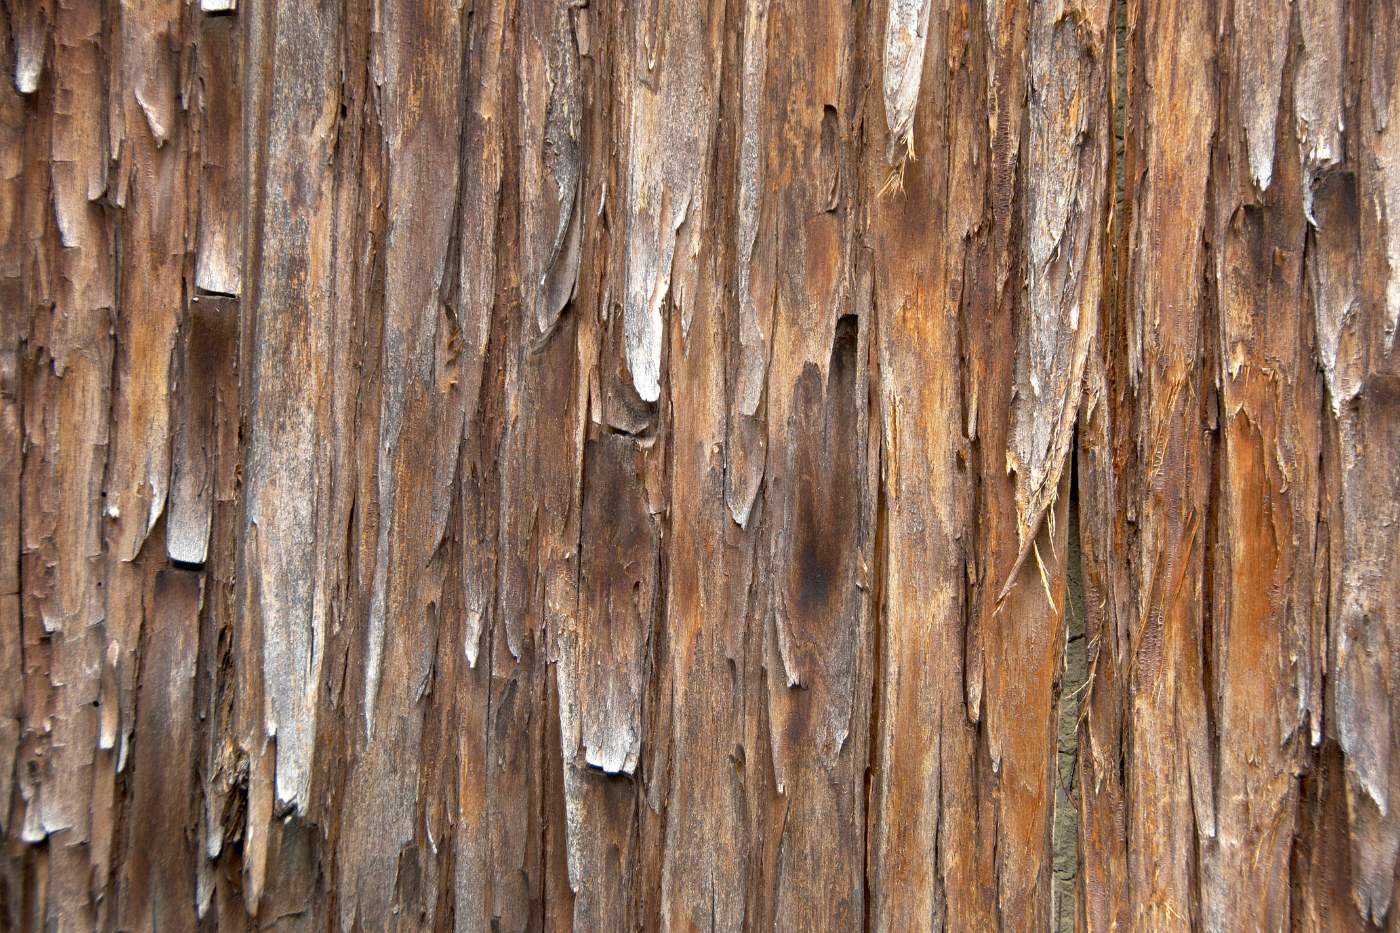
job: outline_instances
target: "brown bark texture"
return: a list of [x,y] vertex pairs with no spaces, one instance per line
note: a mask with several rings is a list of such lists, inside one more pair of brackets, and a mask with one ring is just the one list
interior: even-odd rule
[[0,41],[0,930],[1400,930],[1400,6],[1374,0],[2,0]]

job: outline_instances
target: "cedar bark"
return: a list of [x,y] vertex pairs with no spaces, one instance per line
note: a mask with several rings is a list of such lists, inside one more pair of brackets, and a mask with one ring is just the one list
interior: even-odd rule
[[462,929],[1400,929],[1400,14],[1389,0],[976,0],[654,0],[633,4],[561,0],[7,0],[0,15],[0,930]]

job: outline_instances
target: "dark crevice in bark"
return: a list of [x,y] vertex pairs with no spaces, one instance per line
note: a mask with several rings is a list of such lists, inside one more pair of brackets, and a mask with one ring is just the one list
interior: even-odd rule
[[[1078,483],[1072,479],[1068,512],[1068,538],[1066,568],[1065,645],[1059,687],[1052,838],[1052,928],[1058,933],[1075,929],[1080,887],[1078,883],[1080,798],[1078,783],[1079,730],[1082,700],[1088,686],[1088,644],[1084,606],[1084,583],[1080,544]],[[1071,477],[1078,477],[1077,468],[1071,463]]]

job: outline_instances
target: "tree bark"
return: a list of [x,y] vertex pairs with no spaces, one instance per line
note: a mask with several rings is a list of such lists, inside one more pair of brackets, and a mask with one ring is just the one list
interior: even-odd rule
[[1400,12],[1387,0],[976,0],[645,0],[7,0],[0,30],[0,928],[22,930],[462,929],[1400,929]]

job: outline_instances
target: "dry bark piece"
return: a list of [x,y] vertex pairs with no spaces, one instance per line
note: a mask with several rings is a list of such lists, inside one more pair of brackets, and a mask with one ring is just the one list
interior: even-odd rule
[[0,830],[0,928],[562,929],[1382,927],[1395,924],[1400,838],[1397,683],[1400,246],[1400,14],[1384,0],[1076,0],[972,4],[650,0],[618,7],[568,0],[25,2],[0,5]]

